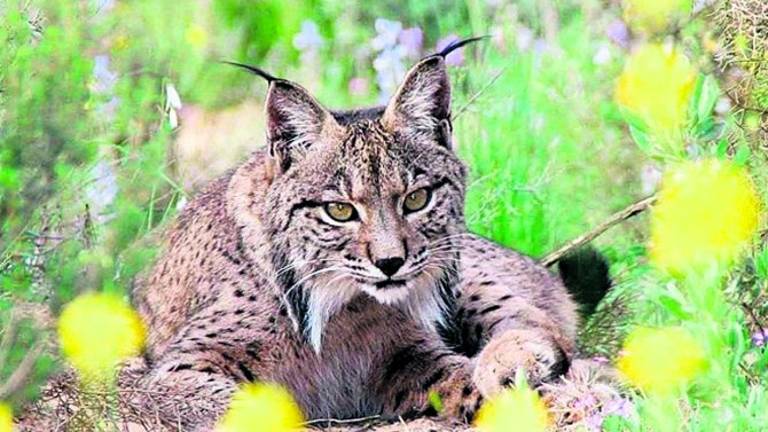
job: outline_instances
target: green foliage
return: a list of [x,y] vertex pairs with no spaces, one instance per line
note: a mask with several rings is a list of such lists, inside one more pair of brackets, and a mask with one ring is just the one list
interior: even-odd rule
[[86,105],[90,102],[89,82],[93,61],[85,54],[89,48],[87,28],[78,18],[78,10],[55,2],[50,2],[50,15],[55,18],[54,24],[47,26],[45,38],[36,35],[18,1],[11,1],[6,7],[0,38],[4,46],[0,59],[4,67],[0,82],[2,90],[2,128],[0,132],[0,160],[3,174],[0,179],[0,220],[4,221],[0,244],[4,244],[19,233],[38,206],[60,191],[62,177],[66,175],[69,167],[81,164],[93,156],[96,146],[91,137],[94,130]]
[[[101,289],[123,291],[135,274],[152,258],[152,246],[136,247],[134,242],[172,212],[179,192],[167,181],[167,151],[170,135],[165,117],[157,115],[165,97],[162,84],[166,74],[155,73],[175,57],[166,49],[155,56],[145,54],[168,46],[160,43],[124,50],[124,56],[113,56],[109,67],[149,68],[138,73],[121,73],[111,95],[104,88],[110,82],[99,82],[95,52],[101,50],[99,40],[114,23],[100,18],[96,10],[86,2],[39,1],[34,4],[12,1],[0,9],[0,38],[6,47],[0,52],[0,62],[5,66],[0,77],[0,173],[0,252],[0,298],[4,305],[0,320],[7,343],[0,348],[0,380],[6,382],[35,343],[51,337],[53,322],[30,320],[30,314],[40,314],[47,309],[55,313],[61,305],[83,291]],[[11,395],[16,402],[34,395],[53,365],[48,354],[38,356],[26,387]],[[114,200],[95,199],[88,195],[105,183],[114,182],[121,192]],[[149,23],[156,8],[136,6],[143,17],[133,17],[133,23]],[[110,98],[120,101],[113,115],[107,109]],[[100,164],[109,167],[98,176],[96,169]],[[159,41],[160,35],[144,32]],[[172,48],[178,59],[183,54]]]
[[[499,53],[489,50],[480,72],[473,72],[468,81],[475,84],[470,92],[481,91],[497,70],[501,71],[497,82],[483,92],[470,110],[456,121],[460,152],[470,167],[472,174],[466,209],[468,224],[472,230],[537,257],[574,237],[611,211],[630,201],[633,197],[621,191],[636,188],[635,179],[625,178],[616,183],[617,174],[625,170],[626,146],[619,138],[621,131],[614,108],[600,101],[610,98],[612,87],[605,84],[618,67],[615,61],[598,67],[591,61],[598,46],[597,37],[589,32],[580,16],[576,15],[563,24],[558,47],[542,53],[536,51]],[[578,172],[579,176],[568,176],[570,172]]]

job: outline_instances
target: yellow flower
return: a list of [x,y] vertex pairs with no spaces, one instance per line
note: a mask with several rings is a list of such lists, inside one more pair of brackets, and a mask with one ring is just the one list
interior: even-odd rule
[[113,48],[117,51],[123,50],[128,47],[129,43],[129,38],[124,34],[119,34],[114,40],[113,44]]
[[255,432],[259,431],[280,432],[294,431],[300,428],[303,422],[303,416],[298,406],[290,394],[284,389],[278,386],[270,384],[245,384],[234,394],[228,410],[224,415],[218,427],[216,432]]
[[510,431],[521,432],[542,432],[547,430],[550,425],[550,418],[546,406],[536,392],[532,390],[526,385],[519,385],[514,388],[505,391],[482,406],[475,421],[475,425],[480,432],[506,432]]
[[615,93],[617,103],[633,115],[644,121],[652,133],[668,135],[678,133],[687,125],[687,114],[689,102],[696,81],[696,72],[685,55],[673,48],[668,48],[658,44],[648,44],[643,46],[630,56],[617,82]]
[[0,432],[13,432],[13,419],[11,407],[4,403],[0,403]]
[[654,328],[638,327],[632,331],[625,342],[616,367],[626,379],[634,385],[644,391],[657,394],[667,394],[686,385],[698,374],[704,369],[706,364],[703,350],[694,338],[685,329],[678,327]]
[[692,11],[692,0],[624,0],[624,18],[635,30],[653,32],[661,31],[667,28],[679,18]]
[[65,306],[58,323],[58,331],[62,352],[67,359],[84,377],[103,379],[110,377],[120,362],[130,357],[140,354],[145,342],[146,328],[137,313],[119,297],[113,295],[100,293],[83,294]]
[[208,36],[206,30],[201,26],[197,24],[192,24],[185,32],[185,38],[186,42],[197,49],[201,49],[205,47],[207,42]]
[[650,254],[653,264],[675,276],[682,276],[690,272],[697,272],[711,268],[715,265],[727,266],[740,256],[758,227],[760,203],[755,187],[745,170],[726,161],[708,159],[695,162],[686,162],[667,173],[663,181],[659,199],[652,212]]

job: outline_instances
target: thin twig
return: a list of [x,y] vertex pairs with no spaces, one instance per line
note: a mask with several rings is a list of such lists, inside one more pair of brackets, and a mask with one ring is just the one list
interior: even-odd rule
[[649,208],[657,199],[657,195],[652,195],[632,204],[620,211],[613,214],[607,219],[588,232],[568,242],[561,247],[550,253],[540,260],[540,263],[548,267],[554,264],[571,251],[580,247],[590,242],[601,235],[612,227],[641,213]]
[[20,390],[27,382],[34,370],[35,363],[42,353],[45,347],[45,343],[38,342],[32,349],[28,351],[17,368],[14,371],[5,383],[0,388],[0,399],[5,399]]
[[744,310],[746,310],[754,322],[761,332],[761,333],[765,333],[766,329],[763,325],[762,320],[759,319],[750,305],[745,302],[742,302],[742,306]]
[[452,120],[455,120],[473,104],[477,98],[481,95],[495,83],[507,69],[509,66],[505,66],[496,73],[486,85],[477,92],[471,96],[467,103],[460,107],[452,117]]
[[377,420],[381,418],[379,415],[374,415],[365,417],[349,419],[336,419],[332,418],[318,419],[311,420],[304,423],[305,426],[308,426],[326,423],[331,424],[335,424],[339,425],[359,423],[365,422],[373,420]]
[[2,337],[0,340],[0,370],[5,368],[6,361],[10,354],[13,343],[15,339],[18,328],[17,316],[13,308],[9,311],[9,316],[3,332]]

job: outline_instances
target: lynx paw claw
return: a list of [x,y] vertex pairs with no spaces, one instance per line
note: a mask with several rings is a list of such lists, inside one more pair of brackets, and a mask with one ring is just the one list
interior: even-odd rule
[[498,393],[504,388],[514,384],[515,376],[518,369],[522,368],[526,374],[529,385],[534,388],[553,380],[567,372],[569,365],[569,357],[557,343],[540,333],[528,330],[510,330],[495,337],[485,346],[478,356],[475,370],[473,376],[473,380],[483,396],[489,397]]

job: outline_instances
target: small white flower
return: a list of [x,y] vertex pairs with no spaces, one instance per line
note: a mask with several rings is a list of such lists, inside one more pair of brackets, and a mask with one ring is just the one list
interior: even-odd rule
[[641,184],[642,190],[645,195],[649,195],[657,190],[662,178],[662,171],[654,165],[648,164],[642,167],[640,176],[641,178]]
[[168,117],[169,123],[172,129],[176,129],[179,125],[179,119],[177,111],[182,108],[182,104],[181,99],[178,93],[173,84],[170,83],[166,85],[166,110]]
[[612,54],[608,43],[602,43],[599,47],[593,58],[593,63],[597,65],[603,65],[608,63],[612,59]]
[[180,211],[187,205],[188,201],[186,197],[187,196],[182,196],[177,202],[176,207],[176,211]]
[[169,123],[172,129],[176,129],[179,125],[179,122],[178,115],[175,109],[170,109],[168,113]]
[[179,95],[173,84],[170,83],[166,85],[166,107],[178,110],[182,108],[182,103]]
[[718,115],[725,115],[729,113],[732,107],[732,103],[728,97],[721,97],[718,101],[714,109]]

